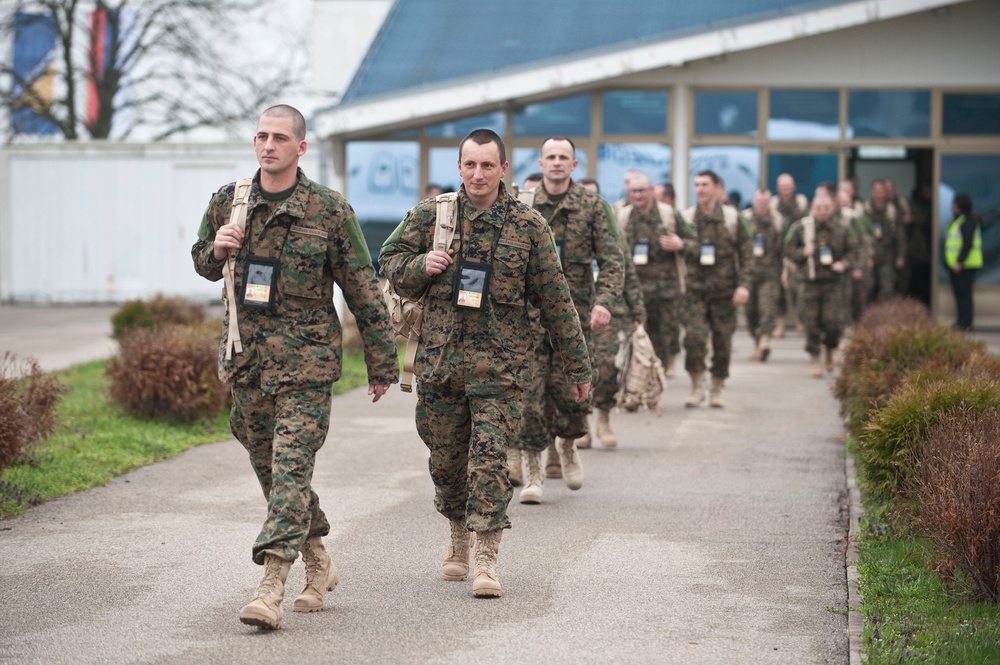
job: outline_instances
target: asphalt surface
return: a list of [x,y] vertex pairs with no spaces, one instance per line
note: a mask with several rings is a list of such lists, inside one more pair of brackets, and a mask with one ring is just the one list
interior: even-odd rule
[[[582,490],[570,492],[560,480],[547,480],[543,505],[510,504],[512,526],[500,547],[501,600],[473,599],[470,582],[444,582],[439,574],[448,534],[447,522],[434,511],[426,450],[414,431],[414,397],[395,389],[376,405],[360,389],[334,399],[331,434],[319,454],[313,483],[334,528],[326,543],[342,577],[322,613],[298,614],[289,611],[304,577],[301,562],[291,568],[283,631],[260,631],[238,623],[239,608],[250,600],[262,571],[250,561],[250,548],[265,515],[265,503],[242,448],[234,440],[198,447],[174,459],[135,471],[101,487],[50,502],[0,524],[0,663],[485,663],[848,664],[847,571],[848,494],[841,426],[829,379],[811,379],[801,334],[778,340],[768,363],[751,363],[749,335],[738,330],[726,409],[682,408],[689,387],[685,374],[672,381],[662,399],[663,413],[614,414],[619,448],[582,450],[586,478]],[[28,308],[0,306],[0,349],[36,356],[47,370],[110,354],[110,307]]]

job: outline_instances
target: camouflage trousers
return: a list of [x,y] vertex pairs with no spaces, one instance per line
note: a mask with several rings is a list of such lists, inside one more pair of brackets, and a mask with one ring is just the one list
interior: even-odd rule
[[753,282],[748,301],[744,307],[750,333],[756,341],[763,335],[771,335],[774,330],[779,310],[779,303],[782,299],[782,290],[780,279],[776,277],[772,279],[760,279]]
[[296,560],[303,543],[308,537],[328,535],[331,527],[311,486],[315,457],[325,440],[329,426],[331,406],[331,388],[286,389],[276,394],[264,394],[258,386],[234,384],[232,388],[233,400],[230,423],[233,434],[249,453],[251,463],[267,502],[267,517],[253,547],[252,556],[254,562],[262,566],[267,553],[291,561]]
[[799,312],[805,331],[806,342],[805,349],[811,355],[819,355],[823,346],[834,350],[839,344],[849,309],[844,299],[844,290],[840,280],[835,281],[813,282],[806,281],[801,284],[799,298]]
[[521,417],[522,390],[512,386],[499,394],[475,395],[467,393],[460,367],[448,383],[430,385],[418,381],[417,390],[416,422],[418,433],[430,452],[428,465],[435,488],[435,506],[438,512],[450,520],[464,520],[472,531],[489,531],[511,527],[506,512],[514,491],[509,480],[506,456],[507,448],[516,438]]
[[[571,387],[566,378],[562,363],[549,344],[547,337],[543,332],[541,338],[536,337],[535,352],[532,368],[532,380],[523,396],[523,416],[515,447],[528,450],[543,451],[556,437],[575,439],[584,435],[589,429],[587,419],[591,409],[590,399],[580,404],[573,399]],[[600,372],[592,355],[593,384],[600,382]]]
[[678,355],[681,349],[680,340],[680,328],[683,312],[683,302],[682,297],[672,298],[657,297],[655,293],[643,292],[647,316],[645,327],[650,338],[657,357],[666,365],[670,357]]
[[603,410],[609,410],[615,408],[617,404],[617,394],[619,389],[618,378],[618,369],[615,365],[615,361],[619,348],[619,334],[623,329],[623,323],[628,323],[616,317],[609,325],[596,332],[591,333],[592,342],[591,351],[594,366],[597,370],[599,378],[594,384],[591,392],[593,407]]
[[857,280],[852,277],[848,278],[850,285],[850,299],[847,301],[850,305],[850,320],[855,323],[859,321],[868,305],[869,295],[872,289],[873,280],[871,270],[864,269],[862,278]]
[[737,322],[736,309],[732,303],[732,296],[709,297],[689,290],[685,295],[684,323],[685,327],[684,347],[685,351],[685,368],[691,375],[699,375],[704,372],[707,366],[707,345],[711,336],[712,358],[710,371],[713,376],[724,379],[728,379],[732,345],[732,338]]
[[881,302],[892,298],[897,295],[896,287],[897,283],[897,270],[893,259],[882,261],[877,261],[874,270],[875,283],[874,288],[873,301]]

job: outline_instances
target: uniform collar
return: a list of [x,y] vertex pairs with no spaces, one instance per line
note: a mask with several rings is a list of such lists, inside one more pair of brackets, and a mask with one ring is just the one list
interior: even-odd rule
[[[274,215],[283,214],[297,218],[304,218],[309,197],[310,182],[301,168],[297,168],[297,184],[292,194],[286,199],[282,201],[276,211]],[[266,206],[268,202],[261,194],[260,185],[260,172],[259,168],[253,179],[253,184],[248,202],[248,207],[250,211],[260,206]]]
[[470,220],[475,220],[479,219],[498,228],[503,227],[507,209],[510,203],[510,197],[503,182],[500,182],[497,199],[487,210],[480,210],[472,205],[467,196],[464,184],[459,189],[459,202],[464,215]]

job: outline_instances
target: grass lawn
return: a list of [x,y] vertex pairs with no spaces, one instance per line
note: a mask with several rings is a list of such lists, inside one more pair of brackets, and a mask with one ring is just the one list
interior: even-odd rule
[[[106,395],[107,379],[104,374],[105,360],[73,366],[60,374],[68,390],[58,408],[56,428],[52,435],[38,444],[32,462],[8,468],[0,476],[0,518],[21,514],[29,507],[50,499],[106,483],[112,478],[143,466],[172,457],[194,446],[231,439],[227,411],[214,420],[187,424],[177,424],[137,419],[124,414],[115,404],[109,402]],[[367,373],[362,354],[345,354],[343,378],[334,385],[334,395],[367,384]]]

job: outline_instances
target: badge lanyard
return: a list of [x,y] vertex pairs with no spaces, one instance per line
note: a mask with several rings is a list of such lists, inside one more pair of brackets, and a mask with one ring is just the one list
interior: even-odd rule
[[462,309],[485,310],[488,303],[489,285],[496,249],[506,224],[506,214],[504,220],[490,250],[489,263],[483,263],[464,260],[466,241],[471,241],[472,220],[466,218],[460,205],[459,213],[462,220],[463,241],[460,245],[452,301],[455,306]]
[[[243,306],[264,310],[270,310],[274,308],[281,267],[281,260],[291,227],[291,221],[285,229],[285,234],[277,258],[258,256],[249,252],[246,259],[245,282],[241,302]],[[253,243],[253,224],[247,224],[247,245],[248,249]]]

